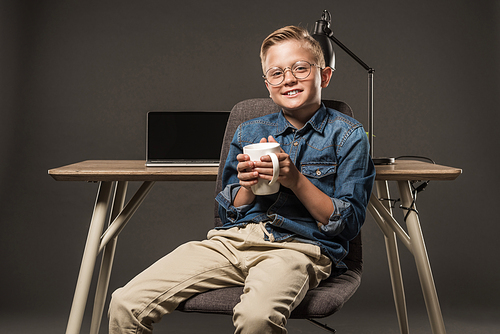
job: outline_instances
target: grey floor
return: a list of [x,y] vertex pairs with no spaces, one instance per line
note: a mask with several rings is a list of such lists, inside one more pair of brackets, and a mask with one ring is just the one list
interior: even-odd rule
[[[399,333],[397,322],[393,310],[389,307],[366,309],[361,310],[354,305],[346,305],[340,312],[328,318],[320,320],[336,329],[338,334],[363,333],[363,334],[378,333],[388,334]],[[159,334],[168,333],[184,334],[191,333],[232,333],[233,329],[230,317],[217,315],[191,314],[176,312],[155,326],[155,333]],[[485,310],[471,307],[470,309],[454,309],[443,311],[447,333],[467,333],[496,334],[500,333],[500,322],[497,310],[489,309]],[[45,334],[64,333],[66,325],[66,315],[20,314],[10,314],[2,313],[0,317],[0,333],[33,334]],[[409,318],[410,326],[410,333],[415,334],[432,333],[424,310],[410,310]],[[288,323],[287,327],[290,334],[306,333],[311,334],[328,333],[305,320],[292,320]],[[82,327],[81,333],[88,333],[89,325],[87,318]],[[108,333],[104,322],[100,333]]]

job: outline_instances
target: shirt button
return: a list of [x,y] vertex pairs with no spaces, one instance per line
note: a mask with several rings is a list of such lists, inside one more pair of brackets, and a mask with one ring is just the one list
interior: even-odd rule
[[294,142],[293,144],[294,146],[298,146],[298,142]]
[[318,168],[316,171],[316,175],[319,176],[322,174],[320,170]]

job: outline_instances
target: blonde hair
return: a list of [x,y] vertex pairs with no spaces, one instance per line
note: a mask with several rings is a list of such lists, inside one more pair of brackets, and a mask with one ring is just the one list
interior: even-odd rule
[[321,68],[325,68],[325,62],[323,52],[319,43],[303,28],[295,26],[286,26],[275,31],[268,36],[263,42],[261,46],[260,56],[263,69],[265,72],[264,65],[268,50],[273,46],[280,43],[291,40],[295,40],[301,42],[304,46],[310,50],[313,56],[316,65],[320,66]]

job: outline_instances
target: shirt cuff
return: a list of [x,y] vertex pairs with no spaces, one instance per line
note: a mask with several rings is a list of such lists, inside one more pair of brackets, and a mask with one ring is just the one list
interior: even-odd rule
[[217,195],[216,200],[219,204],[219,215],[223,220],[235,221],[245,213],[252,207],[252,204],[244,205],[236,207],[232,204],[237,194],[241,187],[241,185],[237,184],[230,184],[226,186],[224,190]]
[[335,198],[331,198],[334,206],[334,211],[330,217],[328,224],[320,226],[320,230],[329,237],[333,237],[338,235],[344,230],[346,222],[346,217],[350,216],[352,209],[351,204],[347,202]]

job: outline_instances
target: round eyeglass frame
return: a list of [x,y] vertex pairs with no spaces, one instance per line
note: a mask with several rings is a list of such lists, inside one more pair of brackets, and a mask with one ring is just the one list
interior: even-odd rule
[[[265,75],[261,76],[266,80],[266,82],[273,86],[278,86],[282,84],[284,82],[285,78],[285,74],[287,69],[290,70],[291,74],[298,80],[303,80],[307,78],[308,78],[312,71],[312,67],[316,67],[320,69],[324,69],[319,66],[319,65],[311,63],[307,61],[303,60],[299,60],[291,66],[286,67],[283,69],[279,67],[273,67],[267,70]],[[293,69],[298,63],[306,63],[310,66],[309,71],[306,76],[302,77],[297,77]],[[274,69],[279,69],[282,71],[281,80],[279,83],[271,83],[267,77],[267,73]]]

